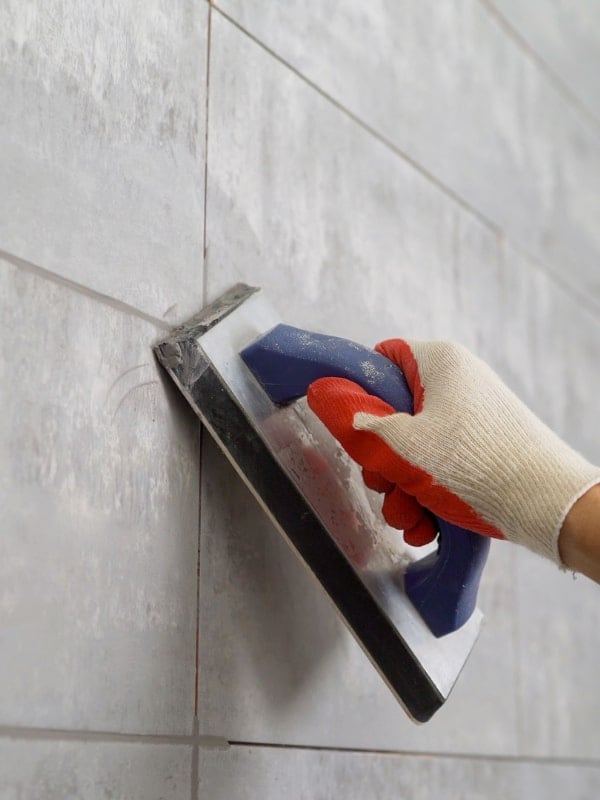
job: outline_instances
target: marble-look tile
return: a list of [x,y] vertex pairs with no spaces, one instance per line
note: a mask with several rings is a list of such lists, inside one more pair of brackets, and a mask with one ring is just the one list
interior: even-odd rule
[[514,392],[554,430],[593,462],[600,463],[600,429],[596,423],[596,407],[593,399],[600,394],[600,372],[597,368],[600,316],[583,305],[578,298],[555,283],[539,266],[504,242],[499,243],[496,237],[470,215],[460,212],[457,216],[455,252],[455,282],[446,302],[455,320],[453,335],[492,365]]
[[[257,0],[218,0],[216,5],[315,84],[393,144],[428,173],[498,226],[520,247],[540,258],[548,267],[600,303],[598,204],[600,163],[597,132],[576,106],[568,102],[534,59],[522,49],[480,0],[453,0],[442,8],[433,0],[417,3],[410,0],[336,3],[335,7],[311,5],[309,10],[301,0],[284,3],[262,3]],[[265,155],[272,136],[277,134],[277,123],[262,136]],[[310,135],[294,120],[293,129],[298,137]],[[315,184],[305,183],[307,204]],[[276,115],[286,119],[287,111],[279,104]],[[439,231],[432,216],[430,236]],[[355,198],[357,207],[364,196],[364,189]],[[331,193],[330,202],[336,205],[340,197]]]
[[3,390],[0,435],[2,533],[0,543],[0,724],[153,733],[190,733],[194,711],[196,572],[198,498],[198,430],[195,418],[155,365],[150,345],[160,333],[154,326],[53,282],[0,261],[0,384]]
[[350,800],[369,798],[386,800],[437,800],[442,797],[448,800],[522,800],[526,798],[550,800],[589,800],[600,792],[600,768],[589,766],[559,765],[495,760],[440,758],[425,756],[385,755],[298,750],[290,748],[247,747],[237,746],[224,751],[201,751],[199,770],[199,800],[227,799],[238,800],[254,797],[264,800],[277,800],[284,796],[294,800],[307,800],[344,797]]
[[209,119],[207,218],[207,283],[210,299],[237,280],[262,286],[286,314],[287,322],[348,336],[370,345],[383,336],[410,331],[415,335],[449,335],[454,324],[446,300],[453,287],[452,253],[455,224],[455,206],[426,179],[220,16],[214,13],[211,46],[211,107]]
[[207,2],[150,0],[141,7],[135,0],[106,0],[91,13],[87,4],[56,0],[34,5],[11,0],[0,7],[0,185],[0,249],[168,320],[181,319],[200,305],[202,280]]
[[[539,268],[505,244],[498,259],[481,259],[478,273],[473,263],[483,255],[481,231],[463,215],[458,236],[457,308],[468,308],[467,302],[493,311],[485,324],[471,308],[470,319],[480,322],[470,344],[489,361],[524,401],[561,436],[594,463],[600,464],[600,435],[595,398],[600,397],[600,372],[597,367],[600,319],[568,293],[559,289]],[[600,758],[600,742],[597,721],[600,708],[600,691],[597,684],[597,667],[600,657],[598,588],[581,576],[576,580],[523,550],[515,551],[511,569],[515,570],[513,589],[517,603],[510,610],[514,613],[518,659],[519,752],[525,755]]]
[[569,765],[562,765],[554,764],[550,761],[545,763],[522,763],[519,767],[519,779],[520,793],[516,797],[525,798],[538,798],[545,800],[590,800],[600,795],[600,766],[596,765],[587,766],[574,763]]
[[0,737],[0,797],[4,800],[58,800],[126,798],[130,800],[190,800],[191,747],[178,745],[88,741],[84,742],[62,740],[14,740]]
[[600,120],[600,91],[597,76],[600,72],[600,7],[597,2],[573,3],[568,0],[531,0],[525,3],[514,0],[488,0],[489,4],[494,7],[536,54],[589,110]]
[[580,575],[575,580],[570,573],[561,574],[548,563],[523,550],[517,555],[517,619],[519,666],[520,720],[519,752],[525,755],[600,759],[600,690],[598,686],[598,666],[600,662],[600,619],[598,586]]
[[[598,587],[581,576],[575,582],[570,574],[560,572],[552,565],[523,550],[515,551],[515,620],[518,661],[519,752],[525,755],[552,757],[600,758],[600,736],[597,722],[600,709],[600,691],[597,680],[597,666],[600,659],[600,616],[598,612]],[[557,289],[545,274],[510,248],[505,247],[501,261],[502,280],[499,284],[498,304],[503,312],[495,317],[498,325],[495,340],[485,347],[493,364],[522,399],[559,434],[594,463],[600,464],[600,430],[597,423],[597,398],[600,394],[600,373],[597,367],[600,320],[570,295]]]
[[496,359],[499,370],[522,398],[556,432],[593,462],[600,464],[600,428],[597,423],[596,399],[600,393],[600,372],[598,368],[598,344],[600,340],[600,315],[592,312],[575,296],[561,290],[539,269],[526,258],[520,256],[511,248],[505,246],[501,260],[502,279],[499,285],[502,297],[499,301],[502,311],[496,341]]

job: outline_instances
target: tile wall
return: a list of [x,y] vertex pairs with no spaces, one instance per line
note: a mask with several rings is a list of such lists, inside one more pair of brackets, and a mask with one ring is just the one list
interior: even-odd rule
[[0,367],[3,407],[0,432],[0,798],[126,797],[212,800],[334,798],[592,798],[600,794],[600,597],[597,587],[496,542],[479,596],[487,625],[452,697],[430,724],[415,727],[403,714],[361,651],[152,359],[152,341],[238,280],[262,286],[288,322],[370,343],[394,335],[459,339],[487,360],[543,419],[596,463],[600,463],[596,400],[600,393],[600,100],[593,77],[600,57],[600,14],[593,4],[491,0],[260,3],[255,0],[128,0],[91,6],[78,0],[53,0],[43,5],[6,0],[0,12]]

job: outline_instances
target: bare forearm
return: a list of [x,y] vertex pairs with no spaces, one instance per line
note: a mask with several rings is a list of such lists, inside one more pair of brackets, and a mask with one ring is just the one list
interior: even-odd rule
[[586,492],[572,507],[563,524],[558,542],[561,559],[566,567],[583,574],[600,584],[600,485],[596,485]]

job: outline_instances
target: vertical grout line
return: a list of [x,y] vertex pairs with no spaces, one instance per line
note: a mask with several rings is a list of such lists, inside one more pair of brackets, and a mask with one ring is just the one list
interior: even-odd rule
[[199,708],[198,688],[199,680],[199,662],[200,614],[200,548],[202,500],[202,462],[203,440],[203,428],[199,424],[198,449],[198,507],[196,573],[196,620],[195,643],[194,697],[194,724],[198,721]]
[[191,800],[197,800],[198,793],[199,761],[198,723],[197,719],[195,719],[193,731],[194,741],[192,745],[192,755],[190,779],[190,794]]
[[200,544],[202,497],[202,467],[203,427],[198,423],[199,432],[198,437],[198,497],[196,579],[195,615],[196,620],[195,635],[195,652],[194,657],[195,661],[194,676],[194,713],[192,737],[193,737],[192,750],[191,779],[191,800],[196,800],[198,788],[199,752],[199,706],[198,697],[199,675],[199,648],[200,626]]
[[207,41],[206,64],[205,105],[205,113],[204,168],[204,203],[203,226],[203,284],[202,288],[203,302],[206,302],[207,282],[207,216],[208,194],[208,156],[209,134],[210,87],[210,72],[212,29],[212,5],[209,1],[207,19]]
[[[203,260],[202,291],[203,303],[206,299],[206,288],[207,284],[206,275],[207,268],[206,261],[206,243],[207,169],[209,90],[212,8],[209,2],[207,14],[206,68],[205,91],[205,137],[204,160],[204,203],[203,226]],[[194,711],[194,718],[198,718],[198,690],[199,668],[199,626],[200,604],[200,545],[202,498],[202,464],[203,430],[201,426],[198,444],[199,474],[198,537],[196,583],[196,637]]]
[[[198,526],[197,549],[196,582],[196,630],[195,655],[193,745],[192,754],[190,800],[197,800],[199,788],[199,691],[200,669],[200,571],[202,520],[202,477],[203,429],[200,425],[198,443],[198,461],[199,465],[198,476]],[[207,284],[207,198],[208,176],[208,144],[209,110],[211,41],[212,19],[212,5],[209,1],[207,15],[205,93],[204,167],[203,245],[202,264],[202,301],[206,304]]]

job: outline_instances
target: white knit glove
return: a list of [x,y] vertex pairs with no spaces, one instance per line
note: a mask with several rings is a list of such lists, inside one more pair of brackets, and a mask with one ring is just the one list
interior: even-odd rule
[[362,468],[368,485],[385,493],[383,513],[389,523],[404,530],[406,540],[417,545],[431,539],[435,533],[425,507],[442,519],[479,533],[514,541],[560,564],[557,540],[564,520],[575,501],[600,480],[600,469],[589,463],[542,423],[504,384],[488,366],[460,345],[444,342],[409,342],[397,339],[384,342],[375,349],[398,364],[405,375],[414,397],[414,416],[396,412],[387,404],[346,379],[325,378],[315,382],[308,392],[309,405]]

